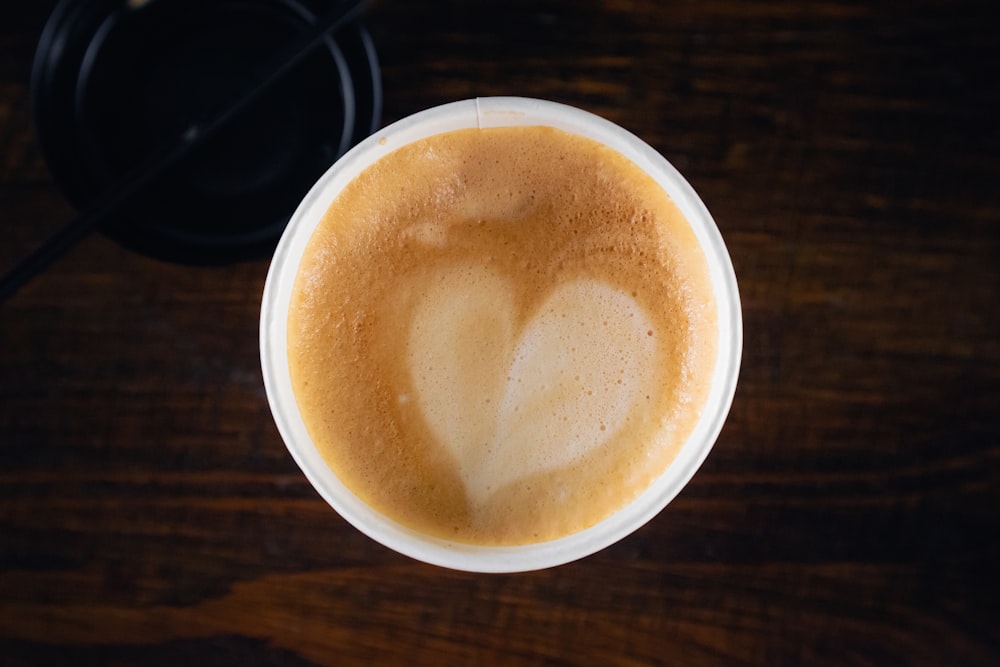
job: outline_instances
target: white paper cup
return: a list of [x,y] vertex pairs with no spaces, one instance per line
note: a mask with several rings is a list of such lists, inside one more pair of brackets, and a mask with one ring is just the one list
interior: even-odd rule
[[[439,566],[476,572],[509,572],[534,570],[559,565],[590,555],[631,534],[660,512],[683,488],[706,458],[722,427],[735,393],[742,349],[742,320],[737,284],[728,252],[716,224],[695,191],[663,156],[625,129],[588,112],[544,100],[510,97],[496,97],[461,101],[429,109],[398,121],[365,140],[337,161],[315,184],[294,213],[276,249],[263,293],[260,334],[263,376],[269,403],[280,433],[290,453],[317,491],[341,516],[371,538],[403,554]],[[411,142],[437,134],[465,128],[547,125],[596,140],[620,152],[652,176],[666,191],[690,223],[707,258],[718,308],[719,344],[710,393],[699,422],[671,465],[645,492],[621,510],[589,529],[552,541],[513,547],[475,546],[444,540],[414,531],[373,510],[344,485],[331,470],[309,436],[293,395],[287,352],[287,319],[292,289],[303,252],[315,228],[338,193],[364,169],[387,154]]]

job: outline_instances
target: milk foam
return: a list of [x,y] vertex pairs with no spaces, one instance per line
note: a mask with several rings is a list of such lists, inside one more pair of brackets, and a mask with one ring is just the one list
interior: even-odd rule
[[516,307],[509,281],[486,268],[473,265],[451,270],[427,293],[415,312],[408,345],[409,365],[420,406],[436,437],[454,458],[472,504],[481,505],[494,492],[508,484],[542,472],[578,463],[591,451],[607,443],[620,430],[638,402],[656,390],[655,350],[652,323],[631,296],[600,281],[583,279],[558,286],[524,322],[516,322]]
[[312,438],[332,469],[364,502],[413,529],[451,540],[482,544],[521,544],[552,539],[586,528],[633,499],[662,473],[694,426],[707,393],[717,336],[714,299],[705,259],[688,224],[660,187],[622,156],[594,142],[546,127],[456,131],[417,142],[385,157],[350,183],[334,202],[303,255],[289,314],[289,366],[297,403]]

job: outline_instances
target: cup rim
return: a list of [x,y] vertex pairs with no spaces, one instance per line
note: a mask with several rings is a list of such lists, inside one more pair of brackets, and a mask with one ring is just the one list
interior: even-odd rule
[[[561,103],[525,97],[483,97],[447,103],[408,116],[371,135],[337,160],[311,188],[291,217],[276,249],[266,277],[261,309],[260,350],[265,391],[275,422],[288,451],[312,485],[330,506],[357,529],[379,543],[411,558],[446,568],[477,572],[523,572],[561,565],[596,553],[639,529],[665,508],[690,480],[712,450],[734,399],[742,353],[742,314],[737,282],[730,256],[717,225],[695,190],[665,157],[629,131],[595,114]],[[664,473],[633,501],[590,528],[555,540],[519,546],[479,546],[445,540],[417,532],[373,510],[340,481],[326,463],[307,432],[292,391],[287,354],[287,320],[291,291],[305,247],[335,196],[365,168],[391,152],[414,141],[457,129],[509,126],[513,125],[547,125],[596,140],[619,152],[653,177],[674,201],[696,235],[707,260],[718,309],[719,342],[709,395],[697,424]]]

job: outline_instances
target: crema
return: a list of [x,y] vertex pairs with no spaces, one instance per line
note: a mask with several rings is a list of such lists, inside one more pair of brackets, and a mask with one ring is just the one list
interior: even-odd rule
[[296,276],[288,322],[288,358],[295,399],[312,440],[336,475],[364,502],[397,522],[425,534],[475,545],[519,545],[555,539],[590,527],[636,498],[664,471],[695,426],[708,394],[718,343],[717,312],[707,261],[691,228],[671,199],[645,172],[617,152],[589,139],[549,127],[507,127],[450,131],[406,145],[368,167],[339,193],[310,239]]

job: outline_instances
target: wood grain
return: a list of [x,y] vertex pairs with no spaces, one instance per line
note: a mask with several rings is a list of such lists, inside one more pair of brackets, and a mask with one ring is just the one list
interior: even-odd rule
[[[267,261],[211,269],[174,266],[133,255],[100,236],[91,237],[0,308],[0,663],[7,665],[93,664],[764,665],[1000,664],[998,589],[1000,481],[1000,189],[1000,54],[993,3],[971,1],[898,3],[590,0],[415,2],[378,0],[366,12],[383,67],[386,123],[437,103],[479,95],[518,94],[572,103],[621,123],[665,154],[689,179],[710,207],[730,248],[743,298],[746,339],[740,386],[726,427],[703,469],[669,508],[635,535],[577,564],[522,575],[476,576],[422,565],[383,548],[344,523],[313,491],[284,449],[265,404],[257,353],[257,316]],[[0,19],[0,268],[5,270],[73,215],[46,171],[32,127],[28,83],[33,50],[52,2],[3,4]]]

